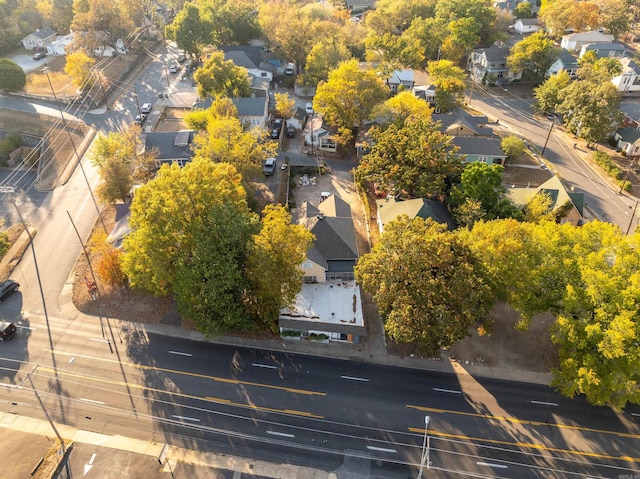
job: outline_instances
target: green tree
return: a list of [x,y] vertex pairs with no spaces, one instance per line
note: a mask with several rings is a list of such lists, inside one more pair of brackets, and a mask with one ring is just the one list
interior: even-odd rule
[[248,209],[245,190],[241,185],[241,178],[233,166],[196,158],[182,169],[177,165],[161,167],[156,178],[138,189],[132,203],[130,222],[133,231],[124,239],[122,266],[132,286],[159,295],[171,294],[175,297],[179,313],[194,323],[199,331],[207,335],[255,327],[244,307],[249,284],[243,271],[251,239],[258,229],[258,218]]
[[274,97],[276,102],[276,110],[279,116],[285,119],[291,118],[295,113],[295,98],[291,97],[288,93],[275,93]]
[[83,89],[89,89],[94,83],[94,79],[91,74],[93,65],[95,64],[95,59],[91,58],[81,51],[76,51],[66,55],[66,60],[64,70],[71,77],[74,84]]
[[629,6],[625,0],[599,0],[599,19],[600,25],[609,31],[609,33],[617,37],[630,31],[632,22],[632,15]]
[[353,128],[361,126],[363,120],[369,117],[376,106],[387,98],[389,91],[382,79],[379,78],[373,70],[364,70],[360,68],[357,60],[351,60],[342,63],[337,69],[330,72],[328,81],[319,84],[314,99],[314,109],[323,115],[327,122],[339,128],[340,141],[345,143],[351,139]]
[[428,103],[422,99],[417,97],[411,91],[403,91],[390,98],[378,107],[374,113],[376,118],[384,118],[386,121],[396,123],[400,128],[409,118],[413,121],[429,121],[431,118],[432,110]]
[[519,137],[514,135],[510,135],[503,138],[501,142],[501,147],[502,151],[508,155],[508,159],[512,161],[519,159],[523,155],[527,148],[525,142]]
[[483,25],[475,19],[470,17],[464,17],[450,22],[448,26],[448,30],[449,34],[443,39],[441,49],[443,57],[457,63],[461,62],[478,43],[481,39],[480,35]]
[[127,199],[133,185],[133,180],[131,167],[129,163],[125,163],[116,158],[109,158],[106,162],[101,165],[100,174],[102,181],[96,189],[96,193],[99,199],[104,203],[113,204],[120,200],[127,203]]
[[187,2],[178,13],[171,24],[166,26],[165,33],[168,39],[175,41],[179,48],[189,55],[200,59],[204,47],[211,44],[213,27],[211,19],[207,17],[206,12],[193,2]]
[[493,303],[493,296],[484,279],[484,273],[481,263],[455,234],[447,231],[446,226],[418,218],[411,220],[405,216],[386,225],[380,240],[369,253],[361,257],[354,270],[357,281],[367,293],[371,294],[382,317],[386,333],[397,342],[415,342],[426,354],[434,354],[439,348],[448,347],[469,334],[469,327],[481,321]]
[[201,98],[205,98],[211,96],[248,97],[251,91],[251,84],[249,78],[249,74],[246,68],[237,66],[230,60],[224,60],[224,52],[216,51],[211,54],[209,58],[202,67],[195,72],[194,79],[198,86],[198,93]]
[[[137,129],[133,129],[123,133],[111,132],[107,135],[100,134],[96,139],[90,157],[92,163],[98,167],[101,182],[96,191],[97,195],[104,203],[112,204],[119,200],[126,202],[133,183],[133,173],[136,167],[142,164],[138,162],[136,152],[139,142]],[[151,175],[143,175],[146,179]]]
[[571,82],[571,78],[567,72],[563,70],[557,74],[551,76],[541,84],[534,89],[534,95],[539,109],[551,113],[555,112],[557,107],[564,100],[564,90]]
[[463,162],[457,155],[451,137],[439,131],[438,126],[427,120],[408,121],[402,126],[392,124],[385,131],[373,131],[374,143],[369,153],[362,158],[355,172],[357,179],[378,183],[383,191],[405,191],[412,197],[428,197],[444,198],[452,181],[458,178],[463,169]]
[[459,67],[455,65],[449,60],[440,60],[438,61],[431,61],[428,63],[427,70],[436,88],[436,106],[443,112],[447,112],[453,110],[463,99],[466,86],[465,80],[466,76],[465,72]]
[[[494,25],[496,18],[496,9],[488,2],[484,0],[467,0],[463,1],[455,0],[438,0],[436,8],[436,13],[435,17],[445,21],[449,24],[465,18],[474,20],[480,28],[476,29],[474,26],[474,32],[483,42],[487,46],[492,44],[495,40],[499,38],[499,33],[495,30]],[[462,26],[462,24],[457,25]]]
[[377,0],[375,9],[368,12],[364,20],[367,28],[371,34],[380,35],[387,33],[399,35],[407,29],[413,20],[417,18],[430,18],[434,16],[436,3],[438,3],[434,0]]
[[408,29],[401,35],[419,41],[423,48],[424,52],[424,56],[426,60],[436,60],[441,52],[442,43],[448,34],[448,27],[447,22],[441,19],[416,17],[411,23]]
[[330,71],[334,69],[342,62],[350,59],[352,56],[345,44],[334,38],[322,38],[314,45],[306,59],[306,66],[305,71],[302,76],[301,83],[307,86],[316,87],[319,82],[327,80]]
[[400,36],[389,33],[367,37],[365,43],[367,61],[377,64],[377,69],[387,72],[391,72],[397,69],[403,68],[420,68],[424,61],[424,49],[419,40],[408,36]]
[[552,207],[552,201],[550,195],[543,192],[539,192],[530,199],[526,205],[525,210],[525,221],[533,223],[539,223],[543,221],[555,221],[555,216]]
[[313,28],[314,22],[305,13],[300,4],[287,1],[265,1],[258,7],[258,21],[263,33],[267,38],[270,45],[283,57],[297,65],[299,69],[305,67],[305,62],[316,38],[322,38],[313,35]]
[[248,0],[204,0],[200,5],[211,26],[211,43],[215,45],[246,44],[249,40],[259,37],[260,33],[255,12],[256,7],[255,2]]
[[15,90],[13,91],[21,90],[26,85],[26,74],[20,66],[12,60],[7,58],[0,58],[0,89],[7,90]]
[[490,165],[476,161],[465,166],[461,176],[461,182],[452,189],[450,202],[456,207],[464,204],[466,199],[478,200],[486,213],[486,219],[493,219],[501,217],[506,213],[507,217],[511,217],[511,211],[505,211],[503,201],[504,200],[505,188],[503,182],[503,176],[504,166],[496,164]]
[[[90,1],[86,2],[73,3],[75,11],[71,25],[72,31],[91,32],[109,32],[114,41],[119,38],[124,38],[135,30],[133,18],[127,14],[124,2],[111,2]],[[99,40],[98,45],[104,45],[107,41],[100,34],[96,35],[87,35],[93,37],[93,41]],[[78,10],[77,6],[81,6]]]
[[544,33],[540,32],[536,32],[520,41],[513,46],[507,59],[507,64],[510,70],[515,71],[526,70],[532,73],[535,78],[542,79],[549,68],[557,59],[559,54],[559,50],[551,39],[546,37]]
[[247,131],[237,117],[220,114],[215,105],[220,100],[216,100],[212,106],[213,110],[206,122],[206,129],[195,136],[194,141],[194,157],[203,158],[218,163],[229,163],[241,174],[246,185],[260,174],[262,162],[267,158],[275,155],[276,143],[265,141],[267,132],[255,130]]
[[533,18],[533,14],[530,1],[524,1],[518,4],[517,4],[513,11],[517,19],[526,19]]
[[552,1],[545,1],[541,6],[539,13],[539,17],[547,28],[547,31],[554,37],[558,38],[565,34],[565,30],[570,26],[576,0],[554,0]]
[[621,120],[621,114],[619,108],[619,97],[616,86],[609,82],[604,82],[584,80],[585,81],[574,81],[562,91],[564,96],[563,102],[555,109],[563,115],[564,125],[572,133],[589,142],[604,142],[609,136],[613,126]]
[[284,306],[292,303],[301,289],[302,281],[302,273],[300,266],[306,257],[306,253],[312,245],[314,237],[304,226],[291,223],[291,217],[284,207],[277,205],[268,205],[263,212],[260,232],[254,235],[246,269],[253,293],[251,304],[254,310],[254,315],[259,318],[273,330],[277,330],[277,326],[280,309]]

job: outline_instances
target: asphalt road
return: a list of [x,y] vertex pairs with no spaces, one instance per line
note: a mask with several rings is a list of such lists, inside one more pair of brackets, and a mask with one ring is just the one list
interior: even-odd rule
[[[469,105],[479,109],[492,118],[499,119],[500,123],[509,127],[513,132],[526,139],[541,152],[544,148],[544,156],[562,178],[577,191],[585,193],[585,205],[599,220],[616,224],[625,232],[629,226],[635,204],[635,199],[617,194],[618,190],[610,185],[600,172],[593,169],[582,157],[592,152],[587,150],[579,151],[572,148],[576,140],[556,125],[550,129],[551,121],[544,115],[533,116],[532,98],[524,99],[507,91],[496,88],[475,88]],[[637,216],[633,221],[632,230],[638,222]]]
[[500,477],[539,478],[542,471],[555,470],[554,477],[572,477],[573,473],[594,477],[613,477],[607,471],[632,472],[640,459],[637,454],[640,431],[633,416],[587,405],[580,397],[569,401],[543,386],[424,371],[386,367],[362,363],[232,347],[114,328],[107,323],[50,319],[54,350],[52,355],[42,317],[32,317],[31,328],[3,346],[3,370],[7,380],[23,388],[0,390],[0,398],[14,404],[9,411],[21,415],[38,414],[37,403],[24,378],[28,370],[54,421],[107,434],[169,442],[178,445],[276,461],[285,456],[294,463],[331,470],[340,466],[345,449],[372,456],[388,474],[398,474],[419,464],[424,434],[424,418],[428,414],[432,469],[480,472],[500,470]]

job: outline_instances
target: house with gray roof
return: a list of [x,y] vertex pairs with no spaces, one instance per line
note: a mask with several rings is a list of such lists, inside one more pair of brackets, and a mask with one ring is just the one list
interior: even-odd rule
[[406,200],[390,195],[385,198],[376,200],[377,210],[377,222],[380,233],[383,233],[385,225],[405,215],[412,219],[419,217],[423,219],[429,218],[441,224],[445,224],[451,230],[455,229],[456,225],[451,215],[445,205],[435,200],[422,198],[408,199]]
[[562,49],[559,51],[559,55],[555,62],[550,66],[545,75],[546,78],[550,77],[562,71],[567,72],[572,79],[577,77],[577,71],[579,67],[577,58],[572,55],[567,49]]
[[621,149],[624,154],[628,157],[636,157],[640,156],[640,131],[636,128],[619,128],[614,135],[614,139],[616,142],[616,146]]
[[345,5],[346,9],[352,12],[358,12],[374,8],[376,0],[345,0]]
[[605,42],[597,42],[586,45],[581,47],[579,58],[581,58],[586,52],[590,51],[594,51],[598,59],[601,58],[617,58],[619,59],[626,56],[626,48],[621,44],[613,42],[603,43]]
[[522,79],[522,70],[515,72],[511,71],[507,66],[507,58],[510,52],[510,46],[500,42],[497,42],[489,48],[474,49],[469,55],[467,65],[467,69],[470,73],[472,81],[478,84],[499,84],[503,85],[508,84],[513,81]]
[[56,40],[56,32],[52,29],[48,27],[43,27],[45,28],[35,30],[37,31],[31,33],[22,39],[21,42],[26,50],[45,49],[48,44]]
[[242,123],[253,128],[267,128],[268,112],[268,97],[260,97],[258,98],[233,98],[232,101],[238,112],[238,117]]
[[437,119],[441,126],[440,130],[448,135],[456,137],[460,136],[489,137],[494,137],[493,130],[488,126],[488,118],[485,116],[474,116],[460,108],[458,108],[453,111],[442,115],[438,115]]
[[465,162],[470,163],[478,161],[490,165],[495,164],[504,165],[507,155],[500,149],[500,140],[494,138],[462,136],[453,137],[453,144],[459,148],[457,155],[465,157]]
[[634,59],[627,57],[619,58],[622,68],[622,73],[611,80],[613,84],[617,87],[618,92],[622,95],[626,95],[640,92],[640,67]]
[[144,152],[156,151],[156,163],[158,168],[164,164],[172,164],[176,163],[182,167],[187,163],[191,161],[193,157],[193,152],[191,146],[195,134],[194,130],[184,130],[176,132],[154,132],[146,133],[144,137]]
[[281,309],[279,317],[279,327],[284,338],[291,337],[320,340],[324,342],[336,341],[358,343],[367,333],[364,324],[360,289],[354,278],[353,269],[359,256],[354,225],[349,204],[335,195],[330,195],[315,205],[305,202],[302,206],[306,226],[315,236],[314,246],[308,251],[306,260],[302,263],[303,281],[301,290],[293,303]]
[[242,46],[222,46],[218,48],[224,53],[225,60],[231,60],[237,66],[243,67],[247,69],[249,73],[259,78],[267,79],[269,82],[273,80],[273,76],[276,66],[263,59],[264,49],[260,46],[244,45]]
[[593,31],[588,31],[569,34],[563,36],[561,42],[561,48],[571,51],[580,51],[583,46],[594,43],[610,43],[614,41],[614,35],[606,34],[595,30]]

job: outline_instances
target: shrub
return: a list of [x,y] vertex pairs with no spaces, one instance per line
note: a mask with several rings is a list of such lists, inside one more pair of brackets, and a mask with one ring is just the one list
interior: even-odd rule
[[7,158],[9,157],[9,154],[24,144],[23,140],[21,136],[15,133],[9,133],[4,139],[0,141],[0,156]]
[[11,60],[6,58],[0,58],[0,89],[13,90],[15,91],[20,90],[26,85],[26,75],[22,68],[18,64]]
[[284,337],[299,337],[301,336],[301,332],[300,331],[290,330],[284,330],[281,332],[281,336]]
[[622,172],[614,162],[612,161],[610,156],[604,152],[596,151],[593,155],[594,160],[609,176],[616,180],[619,180]]

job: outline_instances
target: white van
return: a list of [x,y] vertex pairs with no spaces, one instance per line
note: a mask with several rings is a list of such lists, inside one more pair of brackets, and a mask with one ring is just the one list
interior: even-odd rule
[[296,67],[294,63],[288,63],[286,66],[285,70],[285,74],[288,75],[292,75],[295,73],[296,69]]

